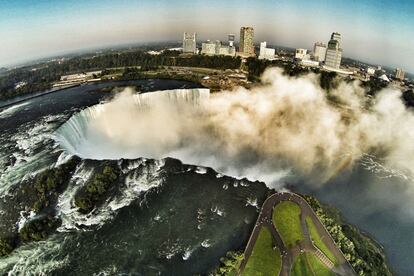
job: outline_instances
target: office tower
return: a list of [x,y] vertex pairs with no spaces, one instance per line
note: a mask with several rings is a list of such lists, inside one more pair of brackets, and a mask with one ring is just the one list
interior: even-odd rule
[[321,42],[316,42],[314,45],[314,50],[313,52],[314,60],[319,62],[323,62],[325,61],[326,53],[327,49],[325,44]]
[[197,52],[196,43],[196,33],[191,34],[184,32],[183,39],[183,53],[191,53],[195,54]]
[[404,81],[405,75],[404,71],[400,68],[396,68],[395,71],[395,78],[402,81],[403,79]]
[[341,45],[341,34],[340,34],[336,32],[334,32],[333,34],[332,32],[331,39],[337,40]]
[[339,69],[341,62],[342,55],[341,40],[341,36],[339,33],[333,32],[335,33],[332,33],[330,41],[329,40],[325,58],[325,65],[330,68]]
[[240,32],[240,46],[239,52],[242,54],[252,56],[250,55],[254,55],[254,45],[253,41],[254,35],[254,31],[252,27],[241,27]]
[[267,42],[265,41],[263,42],[261,42],[260,45],[259,59],[263,59],[272,60],[275,58],[275,49],[267,48]]

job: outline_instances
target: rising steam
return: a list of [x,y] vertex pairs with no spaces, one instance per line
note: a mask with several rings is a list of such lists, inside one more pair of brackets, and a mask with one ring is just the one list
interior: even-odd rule
[[209,95],[210,99],[202,102],[196,107],[188,102],[172,103],[163,99],[153,103],[150,108],[144,108],[135,101],[132,90],[128,89],[114,98],[111,102],[101,105],[100,111],[91,116],[83,132],[81,142],[69,143],[70,151],[83,157],[98,159],[148,157],[159,158],[169,156],[179,158],[185,162],[209,166],[226,173],[274,182],[288,174],[292,169],[320,183],[325,182],[337,173],[352,167],[353,163],[365,153],[374,153],[382,158],[385,165],[393,169],[414,172],[413,158],[414,154],[414,117],[411,111],[407,110],[400,98],[401,91],[390,89],[383,90],[374,99],[366,100],[363,89],[356,83],[341,83],[337,89],[330,92],[328,101],[327,92],[320,88],[317,76],[312,74],[298,78],[284,76],[279,69],[269,69],[262,75],[263,84],[259,87],[249,90],[243,88]]

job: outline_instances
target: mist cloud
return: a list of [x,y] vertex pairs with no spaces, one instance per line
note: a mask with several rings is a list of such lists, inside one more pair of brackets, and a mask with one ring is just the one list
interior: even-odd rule
[[413,113],[405,107],[400,98],[401,91],[390,89],[385,89],[372,99],[365,98],[363,89],[356,82],[340,84],[336,90],[330,92],[330,98],[336,101],[328,100],[327,92],[321,89],[318,83],[318,76],[312,74],[298,78],[284,76],[279,69],[269,69],[264,73],[262,86],[250,90],[240,87],[233,91],[226,91],[209,95],[210,99],[197,106],[184,101],[178,104],[163,100],[155,101],[149,109],[138,106],[131,89],[127,89],[108,103],[102,105],[100,112],[95,113],[88,123],[83,141],[79,144],[72,145],[75,153],[83,157],[100,159],[111,158],[133,158],[142,156],[155,158],[176,157],[187,163],[210,166],[221,172],[239,176],[246,176],[277,185],[278,181],[290,175],[292,171],[307,177],[316,183],[324,183],[337,174],[353,167],[354,162],[360,159],[363,154],[368,153],[376,154],[389,169],[413,173],[414,135],[412,128],[414,121]]

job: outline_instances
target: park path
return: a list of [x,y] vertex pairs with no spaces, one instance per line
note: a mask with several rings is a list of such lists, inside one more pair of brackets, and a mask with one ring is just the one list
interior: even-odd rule
[[[282,263],[279,276],[289,276],[293,263],[297,256],[303,252],[312,252],[327,267],[340,276],[355,275],[354,271],[341,252],[335,244],[333,240],[308,203],[300,196],[293,193],[284,192],[282,193],[275,193],[266,199],[262,207],[254,228],[244,252],[244,257],[238,271],[238,275],[241,275],[253,251],[254,246],[256,242],[262,227],[268,228],[272,235],[273,239],[280,251]],[[302,229],[304,235],[304,239],[292,247],[288,248],[285,245],[279,233],[273,224],[272,217],[274,207],[282,201],[291,201],[297,204],[301,210],[301,217],[300,217]],[[309,217],[313,222],[318,233],[322,240],[333,254],[338,262],[337,266],[314,244],[310,236],[306,222],[306,217]]]

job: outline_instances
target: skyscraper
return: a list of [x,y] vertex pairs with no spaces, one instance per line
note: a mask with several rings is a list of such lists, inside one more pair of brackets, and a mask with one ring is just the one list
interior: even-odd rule
[[330,41],[328,43],[325,60],[325,65],[330,68],[339,69],[341,62],[342,55],[341,40],[341,36],[339,33],[333,32],[335,33],[332,33]]
[[314,50],[313,52],[314,60],[319,62],[323,62],[325,61],[326,53],[327,49],[325,44],[321,42],[316,42],[314,45]]
[[191,53],[195,54],[197,52],[196,43],[196,33],[191,34],[184,32],[183,39],[183,53]]
[[405,75],[404,71],[400,68],[396,68],[395,71],[395,78],[402,81],[403,79],[404,81]]
[[252,27],[241,27],[240,32],[240,43],[239,52],[244,55],[250,55],[248,56],[254,55],[254,45],[253,41],[254,35],[254,31]]

